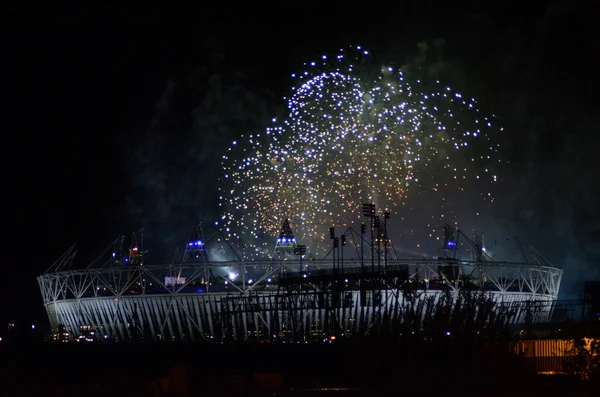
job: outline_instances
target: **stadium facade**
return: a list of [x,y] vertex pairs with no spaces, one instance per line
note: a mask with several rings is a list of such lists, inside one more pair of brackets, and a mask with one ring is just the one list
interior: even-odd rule
[[81,329],[91,329],[99,339],[122,341],[149,340],[175,341],[226,340],[258,340],[321,341],[330,337],[365,335],[404,321],[405,315],[418,309],[421,316],[430,316],[444,299],[454,300],[467,290],[484,296],[494,305],[493,310],[511,324],[547,322],[559,293],[562,271],[546,261],[534,250],[534,262],[514,263],[493,261],[484,255],[482,246],[470,260],[459,259],[447,250],[455,244],[447,232],[444,241],[444,256],[433,259],[398,259],[386,249],[371,247],[364,235],[360,237],[369,252],[354,259],[341,259],[342,245],[335,239],[333,252],[339,255],[320,260],[302,260],[302,246],[297,245],[288,224],[283,229],[270,259],[262,261],[212,261],[200,232],[194,231],[180,263],[153,265],[144,262],[142,245],[133,240],[127,256],[122,257],[113,250],[108,261],[101,265],[93,264],[82,270],[70,267],[75,252],[73,247],[48,271],[37,278],[51,325],[77,335]]

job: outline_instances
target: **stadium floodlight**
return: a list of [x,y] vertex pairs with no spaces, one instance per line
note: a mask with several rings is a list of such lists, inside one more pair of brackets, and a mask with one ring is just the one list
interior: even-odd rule
[[296,255],[300,257],[300,272],[304,271],[303,270],[302,262],[303,258],[303,257],[306,253],[307,247],[306,249],[306,245],[296,245],[293,250],[294,255]]
[[362,204],[362,210],[363,216],[370,218],[374,216],[375,216],[376,211],[376,207],[375,204],[369,203],[365,203],[367,204]]

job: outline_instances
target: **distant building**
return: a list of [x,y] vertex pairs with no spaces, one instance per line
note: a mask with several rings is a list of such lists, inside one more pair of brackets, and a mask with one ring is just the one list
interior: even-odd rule
[[[524,340],[514,341],[512,345],[513,352],[521,358],[527,369],[541,375],[550,375],[565,374],[569,372],[568,364],[570,359],[576,355],[575,340],[569,339],[541,339],[539,340]],[[584,344],[588,350],[593,341],[600,341],[599,339],[584,338]]]

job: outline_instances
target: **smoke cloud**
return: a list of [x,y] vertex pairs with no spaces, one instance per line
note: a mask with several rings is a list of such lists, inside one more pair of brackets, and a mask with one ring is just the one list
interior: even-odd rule
[[[138,141],[138,146],[130,160],[132,187],[128,198],[127,217],[139,227],[143,225],[146,229],[146,240],[157,250],[174,249],[174,244],[182,244],[193,223],[202,222],[209,231],[217,218],[218,208],[217,182],[221,175],[221,159],[226,147],[240,135],[256,129],[262,129],[273,113],[270,107],[273,95],[267,90],[252,86],[250,79],[240,71],[227,67],[225,55],[219,54],[211,59],[208,65],[200,65],[191,76],[169,81],[162,96],[157,102],[155,115],[148,129]],[[167,252],[156,252],[161,257]]]
[[459,35],[445,39],[419,43],[410,67],[417,66],[429,75],[443,79],[478,98],[483,108],[494,110],[505,129],[506,135],[503,139],[504,153],[511,162],[504,179],[505,193],[498,201],[495,212],[489,219],[490,228],[501,236],[520,236],[523,241],[534,246],[564,272],[561,296],[579,298],[583,280],[600,279],[600,224],[594,220],[598,218],[600,188],[595,181],[600,170],[599,157],[595,153],[599,137],[593,133],[595,116],[590,104],[593,100],[590,89],[581,84],[579,73],[593,72],[590,67],[572,67],[572,63],[586,62],[583,54],[577,52],[572,43],[581,42],[580,38],[570,37],[564,27],[573,22],[568,9],[552,7],[541,14],[528,32],[519,31],[517,27],[498,30],[498,22],[482,16],[472,17],[455,23],[465,28]]
[[[565,271],[561,297],[578,297],[582,280],[600,278],[600,237],[599,206],[600,186],[595,182],[600,171],[594,109],[591,104],[593,92],[585,76],[593,74],[586,56],[596,53],[591,47],[583,53],[574,46],[581,38],[569,36],[568,24],[582,22],[567,22],[569,9],[553,7],[539,14],[536,23],[518,24],[481,15],[467,16],[451,23],[461,29],[433,28],[431,23],[420,25],[416,21],[409,37],[408,28],[399,33],[381,29],[370,36],[365,34],[361,43],[406,69],[417,70],[433,81],[439,79],[478,99],[481,108],[497,115],[504,128],[505,136],[501,137],[504,153],[510,164],[503,177],[504,193],[497,201],[494,212],[487,215],[489,227],[484,232],[493,240],[504,241],[518,235],[524,243],[533,245],[549,260]],[[217,185],[221,170],[221,156],[232,141],[241,135],[263,129],[278,110],[284,90],[274,86],[269,90],[257,85],[252,72],[232,69],[228,52],[223,52],[194,67],[193,72],[168,82],[161,98],[157,101],[156,114],[150,126],[140,139],[130,162],[132,188],[129,195],[127,217],[148,229],[147,235],[157,243],[172,243],[185,238],[191,223],[199,221],[211,226],[219,215]],[[273,70],[284,77],[295,70]]]

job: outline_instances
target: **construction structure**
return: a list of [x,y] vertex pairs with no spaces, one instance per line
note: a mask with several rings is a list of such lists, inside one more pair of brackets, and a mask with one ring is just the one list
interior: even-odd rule
[[[513,324],[534,324],[548,321],[558,297],[562,271],[547,261],[532,248],[528,249],[533,260],[516,263],[495,261],[485,255],[485,249],[477,238],[473,239],[445,224],[441,257],[429,259],[398,259],[387,235],[388,214],[384,213],[381,222],[372,204],[362,206],[366,221],[358,232],[348,227],[339,237],[334,228],[328,229],[333,246],[325,259],[309,260],[305,257],[306,247],[296,242],[289,221],[285,221],[270,258],[260,261],[243,261],[231,247],[233,260],[215,262],[210,253],[211,236],[205,240],[201,228],[196,225],[182,255],[177,254],[171,264],[155,265],[144,262],[142,233],[135,234],[125,262],[118,248],[124,243],[121,237],[113,242],[101,257],[86,268],[80,269],[71,266],[76,252],[74,246],[37,280],[51,324],[55,328],[62,327],[74,335],[83,327],[90,327],[100,340],[127,341],[150,340],[173,341],[206,341],[249,340],[310,342],[392,331],[416,313],[422,318],[433,315],[442,301],[455,301],[462,291],[486,298],[496,317]],[[460,238],[467,240],[475,253],[464,259],[457,249]],[[350,244],[357,257],[344,257],[344,247]]]

